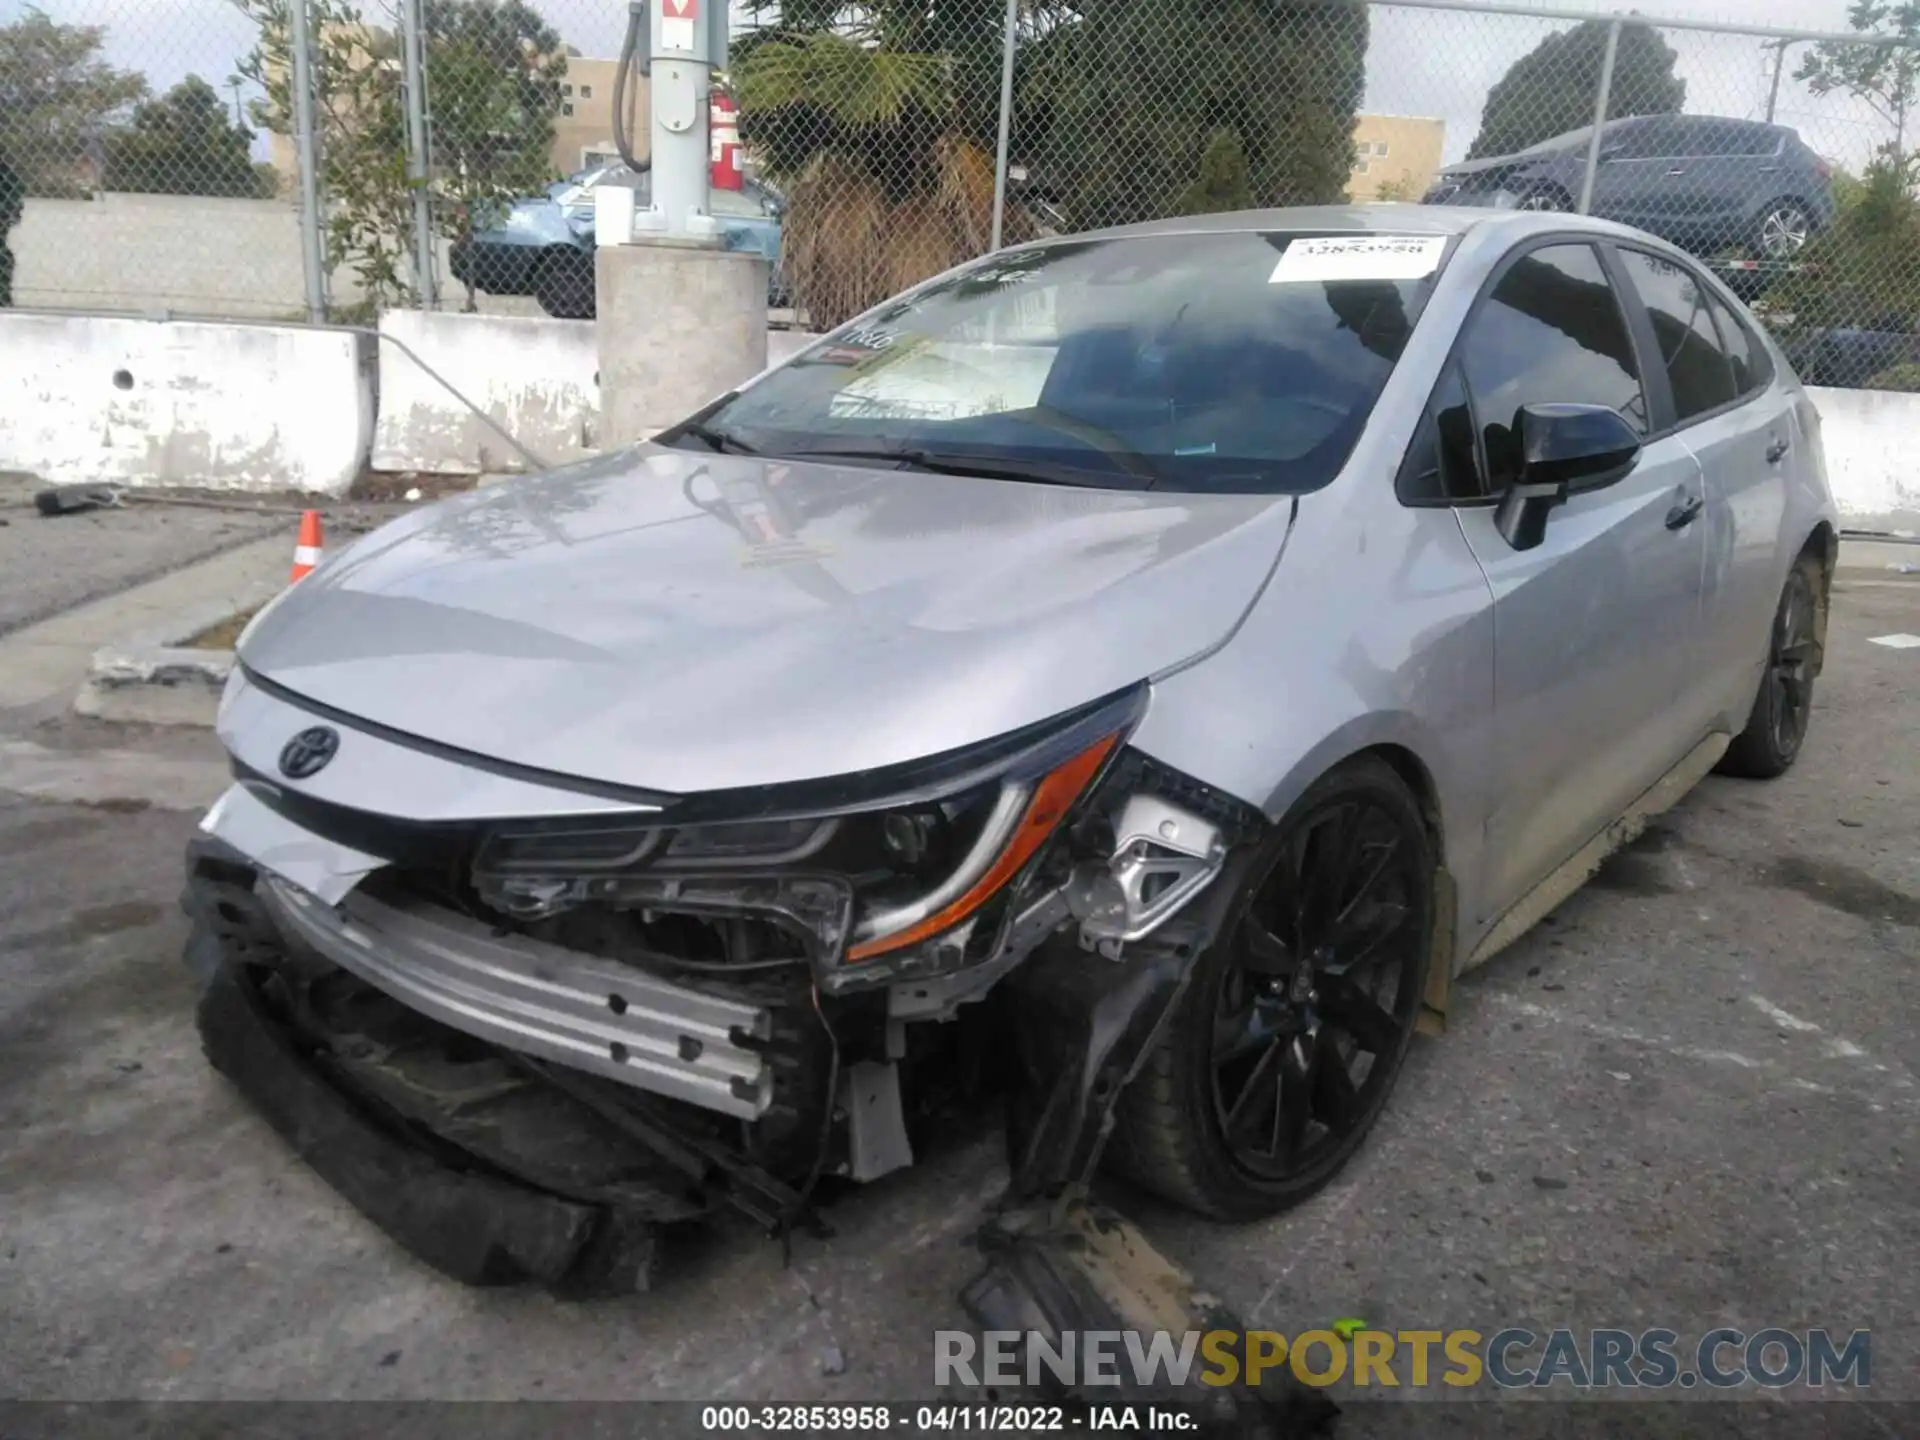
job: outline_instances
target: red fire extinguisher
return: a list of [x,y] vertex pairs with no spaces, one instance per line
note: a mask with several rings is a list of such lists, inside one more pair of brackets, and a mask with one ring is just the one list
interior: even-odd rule
[[710,183],[714,189],[741,191],[744,187],[744,175],[741,167],[737,104],[729,97],[716,92],[710,97],[710,132],[711,136]]

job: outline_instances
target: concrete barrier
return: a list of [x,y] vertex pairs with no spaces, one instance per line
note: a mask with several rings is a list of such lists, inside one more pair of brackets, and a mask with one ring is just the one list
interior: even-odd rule
[[375,406],[370,336],[297,327],[0,312],[0,467],[29,471],[55,483],[114,483],[132,486],[183,485],[254,491],[297,490],[341,496],[361,473],[370,447]]
[[[371,465],[377,471],[458,474],[514,473],[534,468],[446,387],[451,385],[530,451],[553,466],[584,458],[596,450],[600,408],[596,332],[593,322],[394,310],[380,316],[380,334],[399,342],[379,344],[380,405]],[[447,381],[444,385],[416,363],[415,356]]]
[[1808,387],[1819,413],[1829,480],[1844,523],[1857,528],[1920,529],[1920,393]]

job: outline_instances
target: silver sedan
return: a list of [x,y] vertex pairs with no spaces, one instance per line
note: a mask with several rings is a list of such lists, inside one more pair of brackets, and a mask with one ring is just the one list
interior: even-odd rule
[[[443,1269],[554,1280],[650,1251],[633,1237],[730,1205],[778,1228],[811,1215],[823,1175],[869,1180],[913,1162],[948,1107],[1009,1095],[1010,1205],[1074,1190],[1104,1162],[1206,1215],[1253,1218],[1310,1196],[1352,1155],[1383,1107],[1417,1028],[1442,1029],[1452,979],[1519,936],[1709,770],[1766,778],[1790,767],[1806,736],[1837,539],[1814,409],[1772,340],[1696,261],[1641,232],[1565,215],[1377,205],[1202,217],[1038,242],[967,264],[885,304],[647,443],[565,471],[451,500],[367,536],[282,597],[247,632],[219,723],[238,775],[189,860],[209,1053],[277,1119],[324,1088],[423,1165],[463,1153],[521,1198],[481,1240],[418,1241]],[[324,1155],[328,1176],[402,1238],[431,1203],[399,1207]]]

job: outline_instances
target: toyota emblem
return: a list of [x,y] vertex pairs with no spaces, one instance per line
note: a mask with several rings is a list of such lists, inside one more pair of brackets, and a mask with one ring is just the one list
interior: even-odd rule
[[314,776],[334,758],[339,746],[339,734],[331,727],[317,726],[302,731],[290,739],[281,751],[278,762],[281,772],[289,778],[299,780]]

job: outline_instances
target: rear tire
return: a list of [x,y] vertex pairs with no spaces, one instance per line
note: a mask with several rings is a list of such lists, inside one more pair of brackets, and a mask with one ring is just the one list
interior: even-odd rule
[[1817,631],[1819,598],[1827,580],[1818,558],[1804,554],[1796,561],[1782,593],[1770,631],[1767,660],[1749,719],[1715,768],[1721,773],[1744,778],[1771,779],[1783,774],[1793,764],[1802,747],[1809,725],[1818,649]]
[[1120,1099],[1109,1162],[1122,1173],[1177,1204],[1225,1221],[1260,1218],[1299,1204],[1327,1184],[1355,1153],[1386,1103],[1410,1042],[1423,997],[1434,920],[1432,847],[1419,804],[1391,766],[1369,756],[1341,765],[1313,785],[1263,843],[1215,945],[1202,956],[1162,1039]]
[[1815,222],[1807,207],[1798,200],[1784,198],[1774,200],[1763,208],[1753,235],[1753,258],[1764,260],[1788,260],[1803,250],[1815,231]]
[[596,281],[594,257],[576,250],[557,249],[549,252],[540,264],[535,281],[534,293],[543,310],[551,317],[567,319],[594,319],[597,311],[595,288]]

